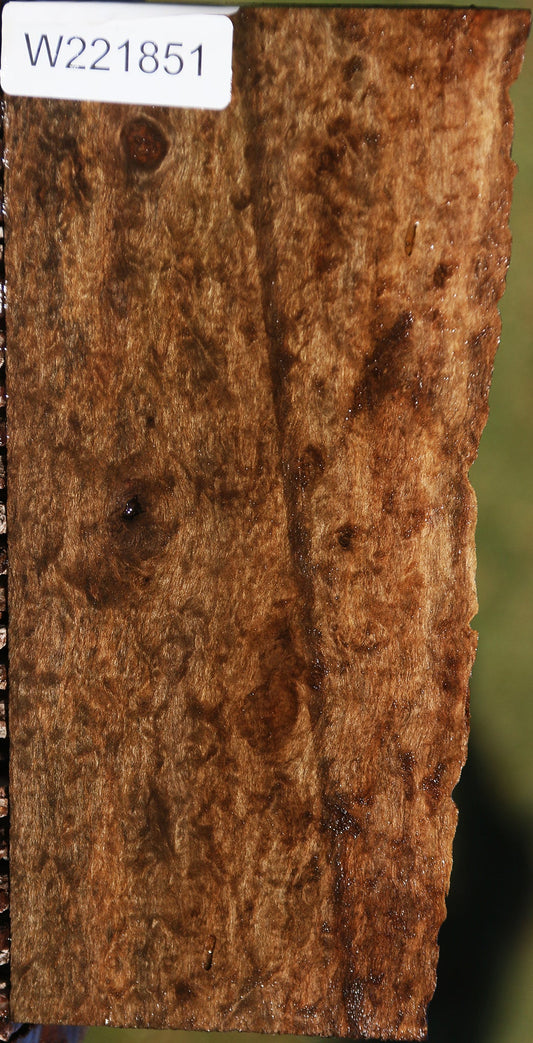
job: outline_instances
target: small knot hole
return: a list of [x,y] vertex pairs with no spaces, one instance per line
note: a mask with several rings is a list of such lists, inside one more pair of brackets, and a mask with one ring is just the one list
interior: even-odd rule
[[122,520],[129,523],[141,514],[143,513],[143,508],[137,496],[132,496],[126,503],[121,513]]

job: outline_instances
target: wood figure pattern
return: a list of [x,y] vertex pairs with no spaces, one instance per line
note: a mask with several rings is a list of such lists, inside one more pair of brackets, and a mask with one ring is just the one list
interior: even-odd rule
[[524,12],[425,10],[242,10],[235,18],[233,98],[228,110],[218,113],[16,99],[6,101],[7,148],[12,794],[12,1018],[25,1021],[216,1029],[409,1039],[424,1038],[450,872],[456,813],[451,795],[466,754],[469,676],[474,654],[474,498],[467,476],[484,424],[509,249],[512,114],[507,90],[519,71],[529,20]]
[[[8,836],[8,779],[7,684],[7,583],[6,488],[6,415],[5,370],[5,295],[3,289],[0,295],[0,1039],[5,1038],[9,1008],[9,943],[10,935],[9,912]],[[4,287],[4,225],[3,212],[0,216],[0,278]],[[0,199],[3,200],[3,163],[0,172]],[[0,151],[3,157],[3,128],[0,128]]]

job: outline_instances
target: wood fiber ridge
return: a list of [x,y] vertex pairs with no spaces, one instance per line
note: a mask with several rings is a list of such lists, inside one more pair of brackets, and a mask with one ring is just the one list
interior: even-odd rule
[[508,91],[520,68],[529,22],[525,12],[373,9],[242,9],[235,17],[233,97],[223,113],[6,98],[9,446],[12,1009],[13,1021],[283,1032],[328,1036],[422,1039],[435,982],[438,931],[444,918],[456,817],[451,795],[466,757],[469,680],[475,647],[474,496],[467,477],[484,426],[510,242],[512,112]]
[[[6,425],[5,362],[5,305],[4,282],[4,239],[3,212],[0,216],[0,280],[2,287],[0,294],[0,1039],[3,1038],[1,1020],[8,1017],[9,1003],[9,896],[8,873],[8,751],[7,728],[7,569],[6,506]],[[0,203],[3,199],[3,166],[0,162]],[[3,155],[3,125],[0,117],[0,155]]]

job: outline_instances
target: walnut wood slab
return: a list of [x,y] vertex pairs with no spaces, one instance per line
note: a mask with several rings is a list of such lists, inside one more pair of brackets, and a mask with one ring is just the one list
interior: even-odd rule
[[421,1039],[435,982],[438,931],[445,914],[456,812],[451,796],[466,755],[469,676],[473,659],[475,501],[467,477],[487,415],[487,395],[500,324],[497,309],[508,263],[512,117],[508,89],[519,69],[530,18],[525,12],[454,10],[245,9],[235,17],[233,102],[221,113],[6,99],[10,620],[12,1019],[18,1022],[130,1025]]

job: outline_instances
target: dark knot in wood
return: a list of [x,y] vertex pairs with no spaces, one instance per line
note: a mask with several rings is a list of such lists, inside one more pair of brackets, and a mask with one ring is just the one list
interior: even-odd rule
[[131,119],[123,128],[121,134],[121,142],[129,165],[135,168],[146,171],[153,171],[158,168],[168,152],[169,144],[163,131],[153,120],[142,116]]
[[121,517],[124,522],[129,523],[133,521],[136,517],[145,512],[139,500],[138,496],[134,495],[128,499],[121,513]]

